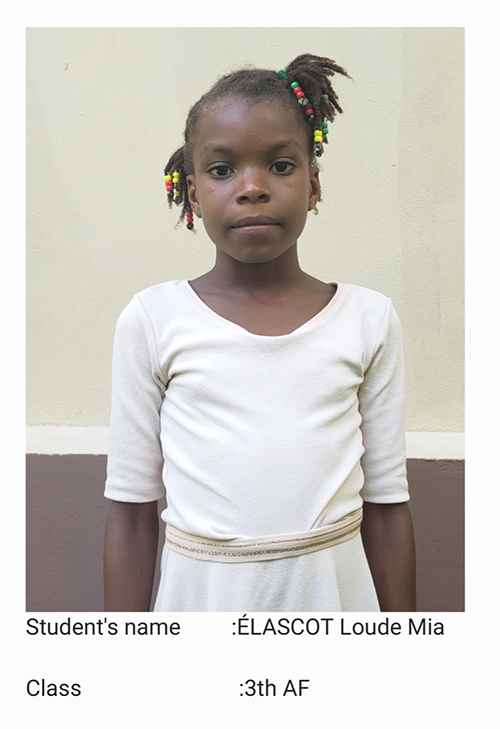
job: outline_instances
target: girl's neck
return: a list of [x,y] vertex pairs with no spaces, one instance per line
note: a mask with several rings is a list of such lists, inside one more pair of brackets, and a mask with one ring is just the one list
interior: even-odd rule
[[267,262],[251,263],[243,263],[234,259],[217,248],[216,261],[213,269],[202,277],[210,286],[223,291],[282,291],[306,285],[311,277],[301,269],[299,264],[296,244],[278,258]]
[[280,257],[264,263],[245,263],[239,262],[218,250],[216,262],[213,270],[189,283],[201,300],[217,314],[252,333],[262,335],[284,335],[290,333],[309,321],[326,306],[335,293],[335,288],[316,279],[302,271],[299,265],[296,250],[289,249]]

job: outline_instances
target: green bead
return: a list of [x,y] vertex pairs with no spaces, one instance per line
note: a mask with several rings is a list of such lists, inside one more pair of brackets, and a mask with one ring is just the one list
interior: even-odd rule
[[292,82],[291,84],[291,88],[293,89],[299,86],[298,82]]
[[278,71],[279,76],[284,79],[286,80],[287,77],[286,74],[285,70],[281,69],[283,70]]
[[322,125],[322,130],[323,134],[327,134],[328,132],[328,124],[325,122],[323,122]]
[[326,100],[330,99],[329,98],[327,94],[323,94],[322,97],[322,99]]

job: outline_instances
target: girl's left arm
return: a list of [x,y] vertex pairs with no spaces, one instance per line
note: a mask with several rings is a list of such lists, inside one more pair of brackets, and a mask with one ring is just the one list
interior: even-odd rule
[[378,339],[364,374],[364,379],[358,393],[364,451],[361,463],[366,480],[360,494],[364,502],[364,513],[361,531],[365,550],[382,611],[415,611],[415,551],[412,521],[407,502],[409,497],[406,473],[404,395],[404,369],[402,340],[400,324],[392,302],[388,301],[378,335]]
[[363,509],[364,514],[361,530],[364,547],[374,582],[381,611],[416,611],[415,564],[415,548],[412,521],[407,502],[378,504],[365,502]]

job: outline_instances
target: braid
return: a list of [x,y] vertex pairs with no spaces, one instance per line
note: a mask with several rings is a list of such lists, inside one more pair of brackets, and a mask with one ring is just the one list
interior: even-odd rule
[[[245,68],[222,77],[193,106],[189,112],[184,133],[184,144],[170,158],[165,168],[165,176],[178,174],[173,191],[168,194],[169,208],[175,202],[181,209],[179,223],[187,216],[188,228],[192,229],[192,214],[187,193],[187,175],[194,173],[192,150],[198,128],[205,113],[217,102],[231,97],[251,101],[269,99],[289,107],[295,114],[297,119],[307,130],[311,143],[311,157],[322,154],[322,144],[315,144],[318,134],[320,142],[323,133],[323,141],[328,142],[326,120],[333,122],[336,114],[342,112],[337,95],[332,87],[330,77],[339,74],[347,78],[351,78],[346,71],[331,59],[310,54],[302,54],[295,58],[284,70],[279,72],[262,69]],[[290,87],[291,83],[298,84],[303,91],[312,109],[299,104],[296,96]]]
[[338,103],[338,97],[332,86],[329,77],[337,73],[346,77],[351,78],[345,70],[330,59],[310,54],[302,54],[292,61],[286,68],[286,73],[288,78],[299,83],[306,94],[314,112],[314,129],[322,130],[322,120],[333,122],[336,113],[342,113],[342,109]]
[[172,177],[176,171],[179,175],[179,180],[174,194],[168,194],[168,204],[171,209],[174,202],[178,206],[182,206],[179,221],[179,223],[183,222],[186,213],[190,212],[189,202],[187,192],[187,173],[185,169],[185,149],[183,145],[170,158],[165,167],[164,174],[166,176],[170,175]]

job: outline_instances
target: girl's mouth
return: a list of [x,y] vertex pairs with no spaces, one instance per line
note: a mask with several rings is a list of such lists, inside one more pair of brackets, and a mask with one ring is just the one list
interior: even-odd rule
[[232,229],[243,233],[259,233],[279,226],[279,223],[274,219],[262,216],[256,216],[254,217],[250,217],[244,218],[231,226]]

